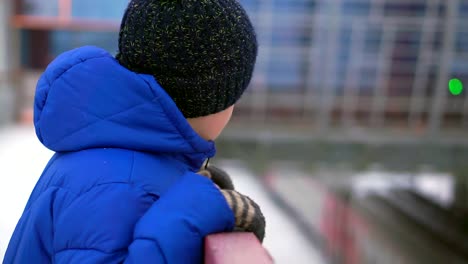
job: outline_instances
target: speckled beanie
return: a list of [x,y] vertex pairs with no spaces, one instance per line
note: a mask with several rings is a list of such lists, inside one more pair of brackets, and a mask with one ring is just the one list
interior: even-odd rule
[[186,118],[193,118],[213,114],[226,109],[237,102],[247,87],[251,79],[257,55],[258,46],[254,29],[245,11],[236,0],[131,0],[122,21],[119,39],[119,51],[116,58],[122,65],[135,72],[153,75],[158,82],[172,98]]

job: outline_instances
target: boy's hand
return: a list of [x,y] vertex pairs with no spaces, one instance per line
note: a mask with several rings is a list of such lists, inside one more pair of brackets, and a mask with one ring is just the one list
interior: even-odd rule
[[234,213],[236,221],[234,231],[243,232],[250,232],[254,233],[261,243],[263,241],[265,234],[265,219],[263,214],[259,206],[251,199],[247,196],[243,195],[238,192],[234,190],[221,190],[222,195],[223,194]]
[[217,167],[213,166],[210,165],[199,172],[199,174],[203,175],[211,179],[220,189],[227,190],[235,190],[235,188],[231,178],[225,171]]
[[225,171],[213,166],[209,166],[198,173],[209,178],[220,188],[223,195],[234,213],[236,222],[235,231],[242,232],[253,232],[262,243],[265,235],[265,218],[258,204],[248,197],[234,190],[234,186],[230,177]]

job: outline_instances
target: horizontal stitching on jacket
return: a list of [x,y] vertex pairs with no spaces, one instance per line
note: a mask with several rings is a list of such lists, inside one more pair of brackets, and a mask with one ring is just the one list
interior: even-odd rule
[[[133,185],[132,183],[126,182],[107,182],[109,183],[104,183],[96,185],[83,192],[79,194],[75,194],[77,193],[71,191],[70,189],[61,187],[53,186],[48,187],[51,188],[55,188],[64,190],[78,197],[82,196],[90,192],[94,189],[98,187],[115,184],[124,185],[128,185],[132,190],[137,191],[137,190],[142,192],[146,195],[152,194],[146,191],[142,188],[138,186]],[[97,249],[91,248],[66,248],[68,249],[63,249],[59,250],[54,253],[54,256],[65,251],[70,250],[92,250],[97,251],[108,254],[116,253],[126,251],[129,249],[123,249],[113,252],[105,252]],[[30,205],[32,206],[27,210],[29,211],[32,207],[34,205]],[[55,225],[54,228],[54,234],[55,232]],[[69,204],[67,207],[70,206]],[[63,211],[67,209],[62,210]],[[159,193],[158,196],[159,198]]]
[[[71,193],[75,194],[77,196],[81,196],[86,194],[90,192],[94,189],[98,187],[109,185],[117,184],[118,185],[127,185],[131,187],[133,189],[139,189],[137,190],[142,191],[146,194],[148,193],[143,189],[134,185],[130,182],[118,181],[114,182],[108,182],[95,185],[83,191],[82,193],[78,194],[75,193],[70,190]],[[63,189],[68,190],[67,188],[63,188]]]
[[[103,186],[107,185],[118,184],[123,184],[128,185],[134,189],[137,190],[142,191],[145,195],[151,194],[153,193],[148,192],[142,188],[136,186],[131,183],[125,182],[111,182],[107,183],[104,183],[96,185],[90,188],[79,194],[75,192],[68,188],[66,188],[59,186],[50,186],[41,193],[38,198],[44,193],[50,189],[64,190],[73,195],[78,197],[86,194],[93,190],[94,188]],[[23,212],[25,213],[30,211],[35,204],[37,200],[37,198],[35,201],[31,203],[30,207],[26,210]],[[158,196],[159,198],[159,194],[157,194]]]
[[90,250],[93,251],[97,251],[101,253],[108,254],[113,254],[122,252],[126,252],[128,250],[126,249],[121,249],[109,252],[104,251],[99,249],[91,248],[67,248],[55,252],[54,255],[59,255],[57,254],[63,253],[67,251],[86,251]]

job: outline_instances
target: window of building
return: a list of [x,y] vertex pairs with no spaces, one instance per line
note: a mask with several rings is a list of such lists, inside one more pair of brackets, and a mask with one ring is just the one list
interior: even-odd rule
[[300,14],[306,12],[313,12],[316,5],[317,4],[315,0],[272,0],[273,4],[273,7],[274,11],[278,12],[282,12],[290,14]]
[[122,17],[126,7],[129,1],[127,0],[72,0],[72,18],[91,19],[119,21]]
[[127,0],[101,0],[97,1],[93,0],[46,0],[48,1],[40,0],[22,0],[17,2],[17,14],[22,15],[44,17],[56,18],[60,17],[65,18],[89,18],[101,20],[106,19],[120,19],[126,6],[129,1]]
[[42,16],[55,17],[59,15],[59,5],[57,0],[50,0],[46,1],[40,0],[22,0],[24,1],[19,1],[20,3],[18,4],[19,8],[18,7],[17,13],[21,15],[36,16]]
[[456,34],[456,39],[455,46],[456,44],[455,50],[456,54],[461,56],[468,57],[468,31],[463,27],[459,27]]
[[402,17],[406,16],[411,17],[419,17],[424,16],[427,6],[426,0],[404,1],[391,1],[387,0],[383,7],[385,15],[388,16]]
[[370,1],[368,0],[351,0],[349,1],[344,1],[343,4],[342,8],[343,12],[345,15],[356,16],[366,16],[370,14],[371,8],[372,6]]
[[129,0],[101,0],[97,1],[91,0],[22,0],[16,2],[16,9],[13,18],[13,25],[20,30],[21,46],[21,62],[23,67],[27,69],[43,69],[54,58],[62,52],[85,45],[93,45],[101,47],[112,53],[117,51],[118,32],[119,24]]
[[463,0],[459,1],[459,3],[458,12],[461,17],[466,17],[466,14],[468,14],[468,1],[466,0]]

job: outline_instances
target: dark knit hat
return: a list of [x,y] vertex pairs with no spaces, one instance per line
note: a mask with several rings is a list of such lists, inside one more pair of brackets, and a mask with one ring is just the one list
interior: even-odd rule
[[251,79],[257,55],[257,41],[253,27],[245,11],[236,0],[131,0],[122,21],[119,40],[119,51],[116,57],[122,65],[135,72],[153,75],[158,82],[172,98],[186,118],[191,118],[209,115],[222,111],[235,104],[247,87]]

